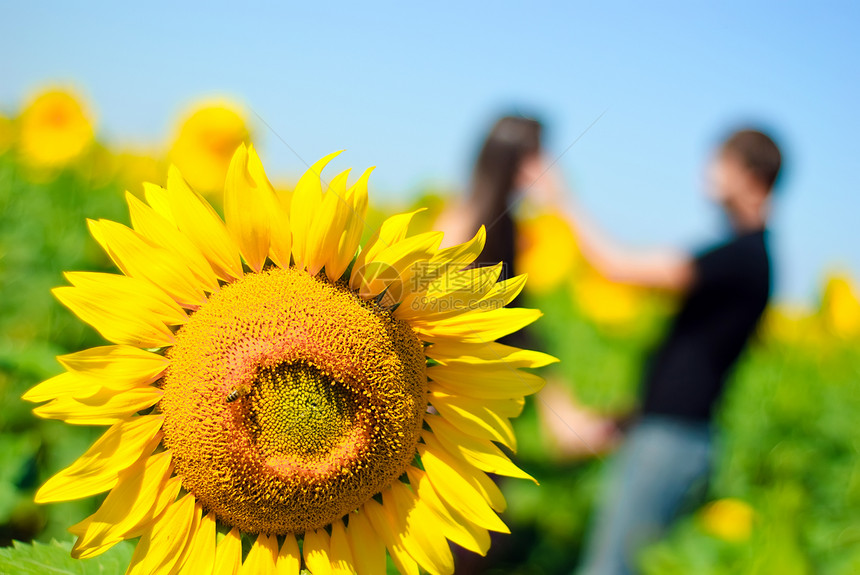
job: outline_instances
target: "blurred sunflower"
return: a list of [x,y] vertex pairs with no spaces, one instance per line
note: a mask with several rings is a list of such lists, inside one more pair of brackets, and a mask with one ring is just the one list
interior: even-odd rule
[[0,114],[0,155],[1,155],[10,149],[14,141],[15,134],[14,133],[14,127],[12,121],[7,117]]
[[66,164],[80,155],[93,141],[94,134],[92,124],[79,100],[70,93],[62,90],[51,90],[39,94],[26,108],[20,118],[20,150],[25,160],[30,164],[37,167],[54,167]]
[[631,286],[609,281],[594,270],[589,270],[573,280],[572,285],[572,291],[579,308],[583,314],[599,326],[614,328],[629,326],[641,314],[643,305],[643,297],[641,291]]
[[844,274],[833,274],[826,281],[822,302],[821,314],[825,325],[831,333],[841,338],[848,339],[860,336],[860,297],[848,276]]
[[165,171],[165,167],[156,151],[149,152],[142,150],[127,150],[116,154],[115,158],[117,179],[125,189],[135,187],[140,190],[141,182],[158,180]]
[[822,337],[822,332],[820,323],[814,315],[812,311],[803,307],[780,304],[770,306],[766,311],[762,321],[761,332],[765,338],[788,344],[799,345],[818,343],[826,343]]
[[699,512],[699,520],[702,527],[706,532],[720,539],[730,542],[742,542],[748,540],[752,532],[755,512],[749,504],[741,500],[733,498],[725,498],[710,503]]
[[[226,222],[171,168],[165,188],[145,185],[147,204],[128,194],[133,229],[105,220],[89,222],[93,235],[125,274],[67,273],[72,286],[55,288],[57,298],[114,344],[59,357],[68,371],[29,390],[24,399],[46,403],[34,412],[74,424],[111,425],[106,432],[79,460],[47,481],[35,496],[41,503],[81,498],[110,491],[96,513],[70,529],[78,537],[71,553],[80,559],[97,555],[122,540],[140,537],[128,573],[298,573],[302,565],[313,573],[385,573],[386,549],[402,574],[453,572],[449,540],[482,555],[490,547],[489,531],[509,532],[496,513],[506,508],[503,496],[487,473],[528,478],[495,444],[517,447],[510,420],[521,412],[525,395],[538,391],[544,382],[536,375],[518,370],[550,364],[554,357],[493,342],[538,319],[540,311],[504,308],[524,287],[523,275],[497,283],[501,265],[466,270],[483,249],[485,230],[463,244],[440,250],[441,232],[406,235],[413,212],[389,217],[359,253],[370,169],[349,187],[346,171],[332,178],[325,193],[319,174],[336,153],[321,159],[298,182],[289,204],[273,189],[254,150],[240,146],[230,165],[224,196]],[[243,536],[251,548],[243,558]]]
[[579,259],[579,253],[575,237],[567,221],[557,214],[545,213],[524,220],[519,224],[520,244],[517,256],[517,269],[523,270],[529,277],[529,291],[537,293],[546,293],[566,281],[577,266]]
[[245,119],[236,108],[225,104],[203,106],[195,110],[183,123],[169,153],[170,162],[178,168],[189,183],[196,191],[208,195],[222,192],[227,172],[233,153],[240,144],[248,142],[249,133]]

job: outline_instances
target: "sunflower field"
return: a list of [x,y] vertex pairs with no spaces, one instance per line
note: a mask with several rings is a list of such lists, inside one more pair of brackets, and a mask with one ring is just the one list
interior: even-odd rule
[[[86,104],[70,91],[50,89],[8,117],[0,115],[0,398],[0,573],[123,573],[131,565],[146,565],[142,550],[155,535],[130,529],[108,543],[87,518],[107,506],[105,488],[80,498],[60,497],[56,503],[36,504],[36,491],[86,453],[105,430],[99,420],[58,417],[21,397],[64,371],[57,358],[105,345],[105,338],[60,303],[51,290],[86,276],[63,276],[66,271],[116,274],[116,265],[99,244],[110,244],[115,223],[135,226],[127,205],[155,213],[158,194],[140,183],[167,184],[171,166],[236,229],[248,276],[263,278],[266,259],[277,260],[275,231],[261,249],[231,204],[220,199],[227,181],[234,181],[237,147],[257,191],[264,176],[251,147],[253,134],[239,107],[217,102],[202,103],[178,126],[170,148],[131,152],[99,139]],[[860,572],[860,293],[850,274],[839,272],[822,278],[819,298],[802,309],[774,304],[735,373],[719,413],[718,457],[706,504],[685,516],[662,541],[648,548],[639,559],[642,572],[649,575],[727,574],[846,575]],[[219,512],[247,531],[304,533],[303,538],[249,537],[215,526],[214,513],[200,515],[200,504],[187,497],[188,521],[211,532],[211,573],[266,572],[266,553],[272,551],[271,572],[351,573],[445,572],[453,560],[457,573],[552,574],[573,572],[609,454],[570,457],[554,444],[536,397],[484,397],[503,424],[481,426],[490,435],[471,452],[458,416],[470,404],[444,383],[444,368],[471,373],[455,344],[418,358],[439,374],[440,388],[430,388],[433,414],[411,413],[423,437],[421,466],[403,460],[397,470],[409,483],[388,479],[389,495],[370,497],[345,525],[338,519],[317,530],[311,522],[261,526],[253,507],[264,508],[268,500],[251,498],[247,509],[229,502]],[[556,215],[522,207],[518,269],[528,275],[522,303],[543,313],[527,330],[534,352],[510,352],[508,367],[530,368],[523,377],[559,380],[580,403],[604,415],[624,414],[635,406],[639,372],[677,303],[666,296],[611,283],[584,263],[567,223]],[[334,273],[367,299],[347,315],[355,326],[384,300],[374,284],[387,281],[382,275],[361,277],[351,259],[359,240],[373,254],[376,228],[397,212],[428,208],[415,216],[410,231],[432,244],[431,226],[451,194],[423,190],[412,205],[358,205],[367,197],[348,190],[343,177],[344,196],[365,214],[363,229],[346,222],[342,243],[316,253],[312,245],[286,247],[286,268],[291,254],[303,253],[310,274]],[[482,473],[464,480],[496,505],[455,505],[459,475],[444,488],[432,480],[461,464],[435,455],[455,451],[459,442],[480,466],[492,457],[493,481]],[[398,509],[420,495],[419,509],[440,522],[444,537],[420,533],[421,522],[407,538],[387,532],[381,509]],[[294,401],[319,402],[314,371],[286,375],[273,367],[268,376],[276,399],[278,380],[295,376],[311,390]],[[400,315],[431,341],[442,328],[459,337],[454,316],[431,322]],[[170,360],[191,374],[209,332],[204,331]],[[344,468],[343,492],[370,480],[361,469]],[[290,185],[275,183],[271,197],[302,198],[302,181]],[[182,458],[196,447],[165,430],[167,446]],[[522,286],[513,282],[487,295],[508,303]],[[225,276],[244,274],[239,259],[238,270],[209,268],[215,291]],[[396,445],[414,426],[382,436],[380,444]],[[277,281],[302,283],[302,293],[315,290],[306,274]],[[227,406],[250,401],[238,386],[225,401]],[[194,410],[197,406],[165,399],[163,409]],[[177,572],[179,564],[161,563],[153,572]],[[201,485],[217,474],[195,468]],[[417,239],[409,249],[437,253]],[[373,557],[357,550],[365,547],[383,550]],[[322,199],[307,212],[329,209]],[[183,518],[179,503],[166,511]],[[510,321],[528,324],[527,318],[511,315]],[[349,501],[338,515],[358,508]],[[367,408],[371,420],[384,410]],[[302,429],[303,421],[290,421],[291,429]],[[326,442],[325,429],[312,441]],[[290,438],[277,440],[292,449]]]

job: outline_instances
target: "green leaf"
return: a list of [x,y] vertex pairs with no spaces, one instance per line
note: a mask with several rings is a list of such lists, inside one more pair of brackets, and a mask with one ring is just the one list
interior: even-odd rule
[[34,542],[30,544],[14,541],[12,547],[0,548],[0,573],[13,573],[23,575],[119,575],[125,572],[130,561],[134,546],[128,542],[118,544],[99,556],[89,559],[80,560],[70,557],[71,542],[60,542],[53,540],[49,543]]

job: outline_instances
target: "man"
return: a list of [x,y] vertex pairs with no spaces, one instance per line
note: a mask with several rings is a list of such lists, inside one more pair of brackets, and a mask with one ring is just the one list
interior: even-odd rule
[[620,248],[597,232],[576,208],[567,207],[584,256],[609,280],[682,293],[682,304],[662,344],[658,347],[643,380],[641,412],[610,467],[605,495],[598,508],[586,546],[582,575],[617,575],[634,573],[638,552],[665,531],[694,485],[704,482],[710,469],[712,434],[710,420],[731,369],[759,321],[772,290],[766,226],[770,213],[772,191],[781,167],[781,153],[770,137],[756,130],[741,130],[731,135],[718,149],[710,166],[710,195],[723,209],[733,227],[730,239],[695,256],[674,252],[633,253]]

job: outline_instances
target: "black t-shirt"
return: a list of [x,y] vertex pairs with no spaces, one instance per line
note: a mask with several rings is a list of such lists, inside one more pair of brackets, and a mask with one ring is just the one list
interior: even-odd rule
[[771,289],[771,274],[765,231],[761,230],[737,235],[730,241],[702,253],[696,257],[694,283],[664,341],[655,354],[645,379],[643,413],[668,415],[697,420],[709,420],[714,405],[720,396],[729,371],[755,329],[768,301]]

